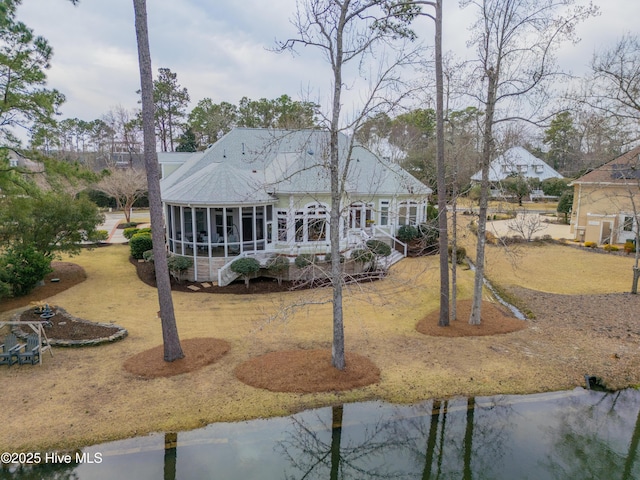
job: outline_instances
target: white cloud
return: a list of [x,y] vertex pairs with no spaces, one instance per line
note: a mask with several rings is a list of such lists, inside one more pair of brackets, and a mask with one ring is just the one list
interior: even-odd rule
[[[314,101],[329,88],[329,70],[317,51],[311,48],[301,49],[300,55],[276,54],[266,49],[275,45],[275,39],[283,40],[295,33],[290,20],[295,11],[296,0],[268,0],[219,1],[201,0],[147,0],[152,59],[154,68],[167,67],[178,74],[178,82],[189,90],[193,105],[204,97],[235,103],[243,96],[273,98],[285,93],[297,99],[301,91],[310,90]],[[49,74],[49,87],[60,89],[68,98],[63,108],[63,117],[75,116],[88,120],[100,117],[114,105],[121,104],[128,108],[136,108],[139,80],[132,0],[83,0],[75,7],[63,0],[24,0],[17,17],[47,39],[54,48],[54,56]],[[560,61],[577,72],[585,70],[595,49],[613,43],[618,36],[627,31],[636,29],[635,23],[640,16],[640,3],[626,0],[609,0],[601,3],[602,15],[589,20],[579,27],[578,33],[583,39],[581,44],[564,48],[560,53]],[[463,57],[470,54],[466,46],[473,13],[471,9],[460,10],[457,2],[444,2],[444,41],[446,50],[453,50]],[[433,24],[427,19],[423,19],[415,25],[417,33],[430,45],[433,34]]]

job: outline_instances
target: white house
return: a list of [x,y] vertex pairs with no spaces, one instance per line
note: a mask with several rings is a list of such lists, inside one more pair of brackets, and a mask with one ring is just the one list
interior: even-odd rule
[[[541,181],[550,178],[564,178],[559,173],[542,160],[536,157],[522,147],[512,147],[499,156],[491,162],[489,172],[489,181],[492,186],[492,190],[496,193],[501,190],[499,183],[509,177],[517,176],[521,176],[525,178],[536,178]],[[478,183],[481,181],[482,172],[479,171],[471,177],[471,182]],[[531,196],[536,196],[534,191]]]
[[[168,153],[158,154],[163,174],[161,185],[169,249],[173,254],[194,257],[192,278],[198,281],[217,280],[224,285],[223,273],[237,256],[253,255],[260,259],[280,253],[294,257],[301,253],[325,253],[329,251],[329,213],[331,204],[328,162],[328,132],[320,130],[277,130],[236,128],[206,150],[189,155]],[[427,200],[431,190],[397,165],[379,158],[357,143],[352,150],[340,222],[340,248],[345,252],[369,238],[378,237],[394,245],[396,229],[401,225],[423,223],[426,219]],[[346,160],[350,141],[342,134],[339,139],[341,163]]]

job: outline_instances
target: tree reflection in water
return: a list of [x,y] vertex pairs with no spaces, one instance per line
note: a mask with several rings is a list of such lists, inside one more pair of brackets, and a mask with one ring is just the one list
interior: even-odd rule
[[0,478],[12,480],[25,479],[87,480],[121,478],[150,478],[181,479],[222,478],[229,480],[256,478],[266,479],[425,479],[517,480],[522,479],[640,479],[640,392],[632,389],[614,393],[577,390],[526,396],[459,398],[429,401],[416,405],[397,406],[375,401],[307,411],[288,417],[233,423],[212,424],[202,429],[137,438],[88,447],[83,451],[89,459],[97,452],[102,453],[102,463],[0,466]]
[[567,397],[556,411],[553,424],[544,429],[550,448],[546,455],[540,462],[541,467],[548,472],[552,478],[569,480],[577,478],[592,479],[617,478],[627,480],[640,478],[640,465],[637,460],[640,437],[640,397],[637,391],[631,390],[609,393],[590,392],[586,395]]
[[441,478],[495,478],[494,472],[501,470],[501,462],[507,450],[505,430],[512,412],[509,405],[501,405],[499,401],[478,403],[472,399],[438,400],[413,407],[379,408],[377,417],[371,415],[373,409],[368,409],[367,422],[362,422],[356,405],[337,406],[331,409],[331,426],[328,426],[327,409],[317,410],[315,419],[308,416],[294,416],[291,420],[291,428],[276,448],[290,463],[286,478],[358,479]]
[[[318,410],[312,423],[306,418],[296,416],[292,417],[292,428],[278,444],[276,449],[286,457],[294,473],[286,472],[284,478],[307,479],[317,478],[334,480],[351,478],[365,480],[372,479],[396,479],[405,477],[397,462],[386,462],[385,457],[402,447],[403,439],[394,438],[394,430],[390,428],[391,422],[386,421],[381,417],[365,424],[359,423],[346,426],[343,419],[345,406],[333,406],[331,410],[331,426],[327,426],[327,420],[322,417],[327,409]],[[344,436],[346,430],[349,435]]]

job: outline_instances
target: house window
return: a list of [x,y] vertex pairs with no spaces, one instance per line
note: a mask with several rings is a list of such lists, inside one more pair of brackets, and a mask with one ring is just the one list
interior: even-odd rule
[[538,173],[543,173],[544,169],[544,166],[542,165],[536,165],[535,168],[535,172]]
[[310,219],[308,223],[308,241],[322,241],[326,240],[326,219]]
[[389,224],[389,208],[390,202],[387,200],[381,200],[380,203],[380,225],[385,226]]
[[295,211],[295,242],[307,242],[324,241],[327,239],[328,221],[327,207],[320,204],[309,204],[303,209]]
[[287,223],[287,210],[278,210],[277,213],[278,237],[278,241],[283,242],[287,242],[287,230],[288,232]]
[[528,169],[528,165],[518,165],[518,171],[521,173],[526,173]]
[[629,216],[625,216],[624,218],[623,225],[623,231],[632,232],[633,230],[634,221],[633,217]]
[[406,202],[400,202],[398,210],[398,225],[416,225],[417,223],[418,206],[417,202],[408,201]]

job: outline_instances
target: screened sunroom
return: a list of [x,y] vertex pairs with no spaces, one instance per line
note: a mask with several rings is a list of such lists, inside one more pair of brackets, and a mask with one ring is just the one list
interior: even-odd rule
[[[253,255],[262,260],[275,253],[287,254],[291,259],[302,253],[322,254],[329,251],[330,227],[329,217],[331,198],[325,155],[328,133],[318,130],[290,131],[239,128],[233,130],[205,151],[193,153],[178,166],[169,153],[159,156],[161,164],[167,159],[161,186],[169,253],[194,258],[193,270],[188,274],[192,280],[203,281],[220,279],[219,272],[228,270],[231,262],[239,256]],[[368,238],[379,236],[391,241],[399,225],[420,223],[426,219],[426,206],[430,190],[397,165],[385,162],[356,144],[351,150],[353,157],[339,225],[340,249],[345,251]],[[347,137],[341,136],[341,142],[347,152]]]

